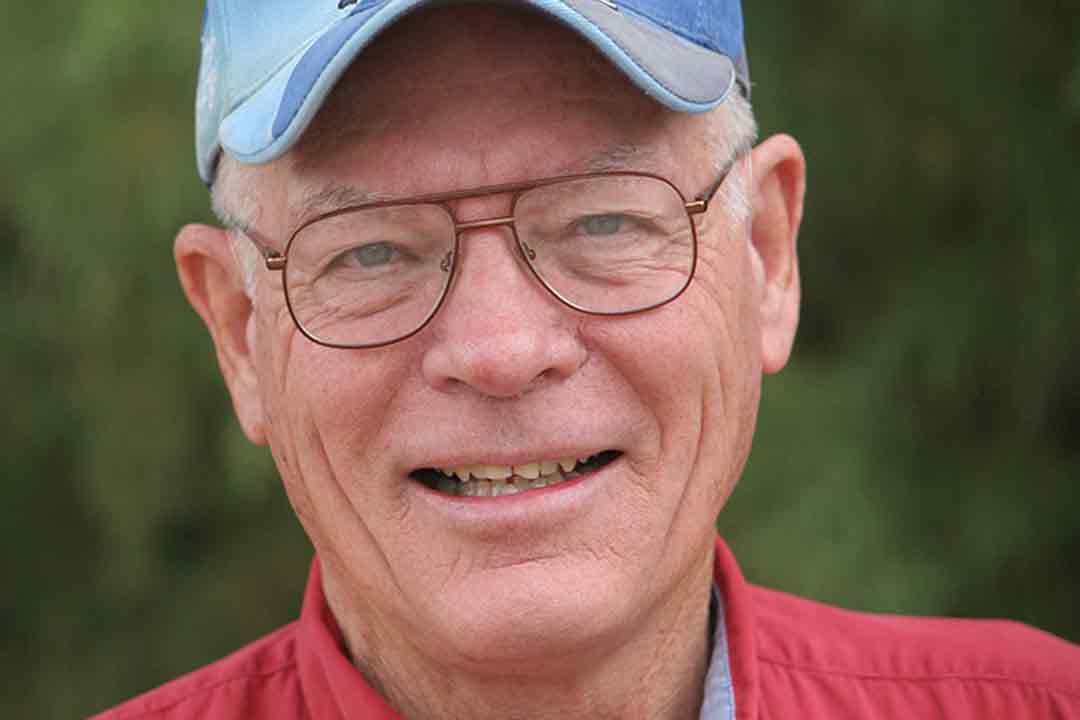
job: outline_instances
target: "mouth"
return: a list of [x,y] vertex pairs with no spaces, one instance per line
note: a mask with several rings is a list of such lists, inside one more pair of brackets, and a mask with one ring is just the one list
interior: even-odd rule
[[473,465],[450,468],[421,468],[410,473],[409,477],[440,494],[457,497],[501,497],[557,485],[592,473],[615,461],[622,453],[615,450],[606,450],[587,457],[536,461],[521,465]]

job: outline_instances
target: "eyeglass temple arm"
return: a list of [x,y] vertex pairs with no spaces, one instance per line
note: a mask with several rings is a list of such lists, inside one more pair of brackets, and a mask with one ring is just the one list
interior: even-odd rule
[[687,212],[691,214],[697,214],[704,213],[715,194],[726,179],[737,161],[738,157],[732,159],[722,171],[714,182],[696,199],[685,204]]
[[286,262],[286,258],[278,252],[272,248],[268,241],[257,231],[249,227],[237,227],[236,230],[245,236],[256,248],[264,259],[267,269],[273,271],[279,271],[284,269]]

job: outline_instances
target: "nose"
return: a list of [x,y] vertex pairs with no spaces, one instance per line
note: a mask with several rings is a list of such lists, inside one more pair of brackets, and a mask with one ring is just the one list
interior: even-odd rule
[[573,310],[562,305],[544,289],[516,254],[516,246],[509,226],[478,227],[460,232],[458,263],[453,285],[431,328],[432,340],[425,350],[422,366],[426,382],[440,390],[450,392],[466,387],[486,397],[507,398],[523,395],[544,384],[568,378],[585,362],[586,351],[577,331],[580,319]]

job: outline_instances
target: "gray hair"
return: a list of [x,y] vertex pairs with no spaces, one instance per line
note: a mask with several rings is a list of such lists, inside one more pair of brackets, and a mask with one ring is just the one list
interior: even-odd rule
[[[728,179],[719,191],[720,203],[728,209],[729,221],[734,228],[742,227],[749,219],[752,211],[749,190],[753,171],[748,162],[743,168],[736,164],[755,145],[758,130],[751,104],[741,93],[735,92],[717,109],[706,116],[704,147],[718,173],[736,163]],[[262,261],[260,253],[243,233],[257,221],[261,208],[258,201],[252,169],[223,154],[211,192],[213,210],[221,223],[228,230],[233,254],[242,273],[247,294],[254,299],[256,271]]]
[[705,148],[713,163],[717,173],[734,164],[730,177],[720,190],[721,203],[728,209],[729,221],[733,227],[739,227],[749,220],[752,209],[749,190],[752,177],[752,168],[748,162],[742,169],[737,164],[739,159],[750,152],[757,140],[758,129],[751,104],[741,93],[733,93],[720,108],[709,114],[705,134]]
[[245,234],[256,222],[261,210],[250,169],[222,153],[211,190],[211,201],[213,212],[228,233],[232,254],[242,274],[245,290],[249,298],[254,299],[256,271],[262,259],[261,254]]

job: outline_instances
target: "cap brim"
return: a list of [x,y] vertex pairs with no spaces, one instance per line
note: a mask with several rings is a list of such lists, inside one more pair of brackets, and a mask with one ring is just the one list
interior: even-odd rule
[[[283,155],[306,129],[336,83],[357,55],[380,33],[410,11],[440,0],[391,0],[381,6],[348,14],[306,45],[255,92],[224,118],[219,133],[220,146],[243,163],[264,163]],[[641,90],[675,111],[704,112],[719,105],[735,85],[736,69],[731,58],[688,41],[626,11],[615,10],[596,0],[522,0],[520,4],[536,9],[565,24],[586,39],[627,75]]]

